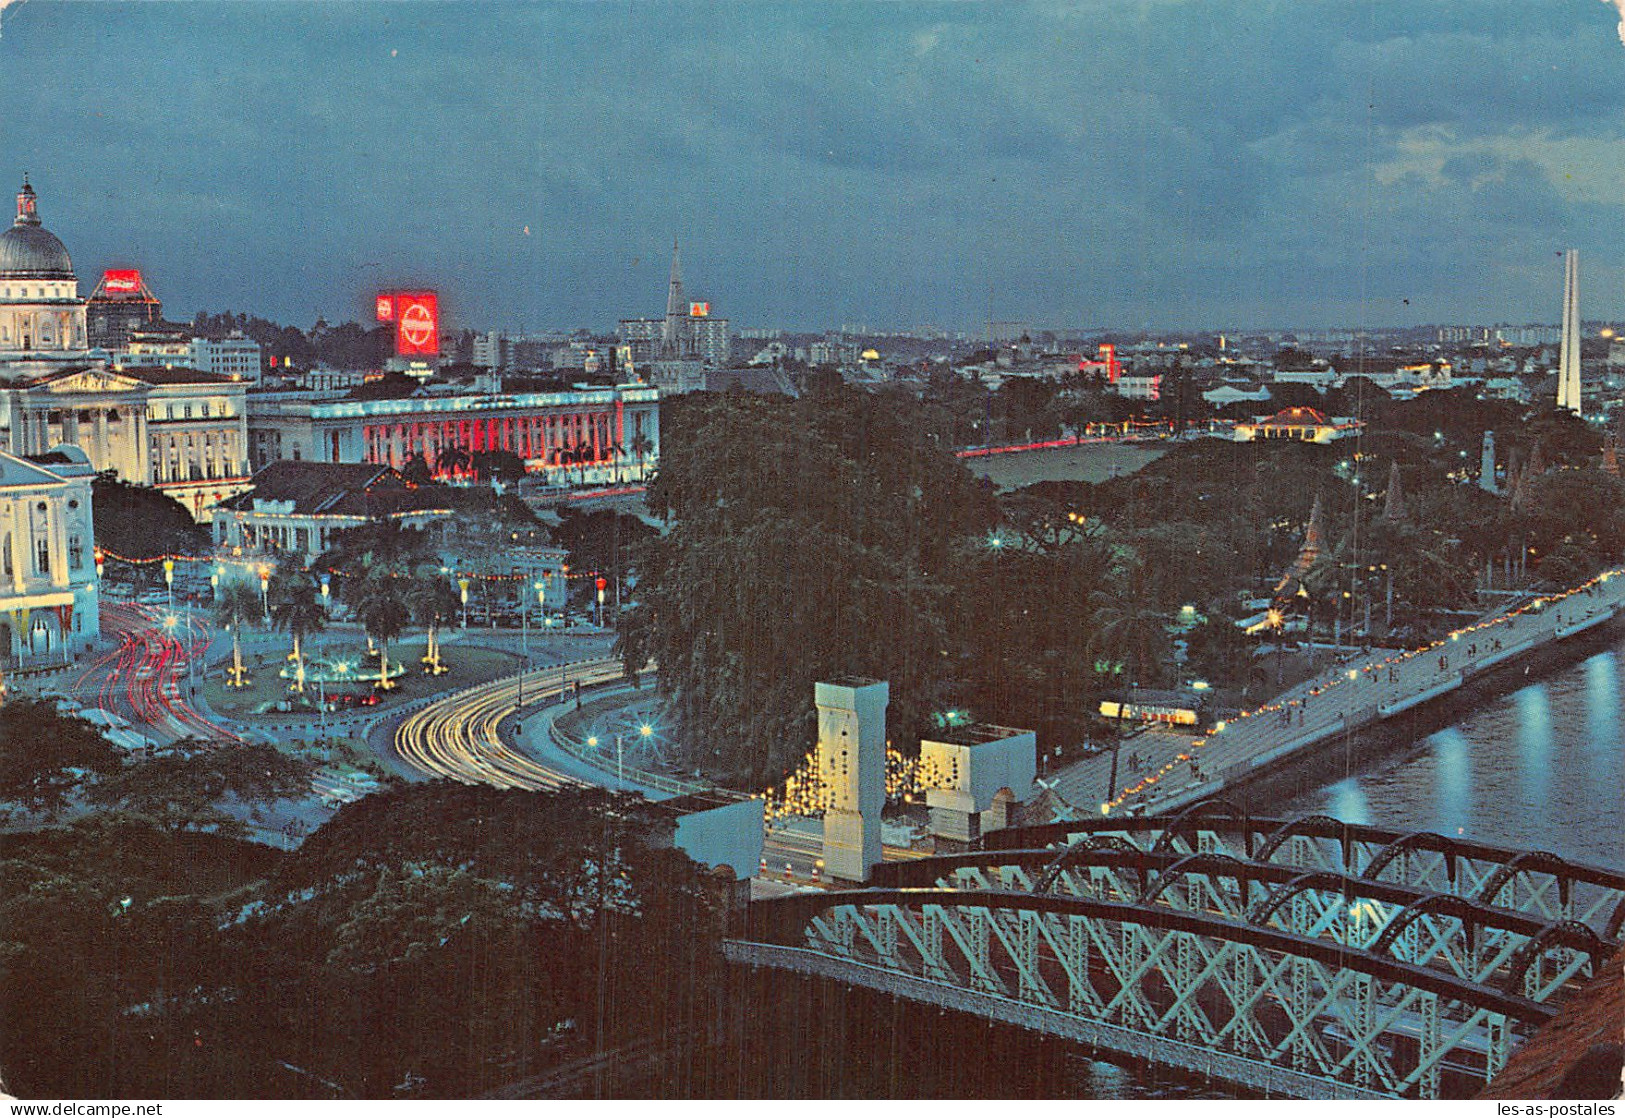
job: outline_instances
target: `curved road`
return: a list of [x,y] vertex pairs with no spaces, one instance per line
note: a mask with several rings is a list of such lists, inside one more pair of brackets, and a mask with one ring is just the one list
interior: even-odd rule
[[177,615],[177,624],[166,633],[156,610],[135,603],[103,602],[101,606],[103,636],[118,636],[119,646],[86,664],[67,691],[87,707],[97,707],[151,728],[151,736],[164,742],[199,736],[213,740],[238,741],[237,735],[199,713],[186,699],[186,685],[189,658],[200,657],[209,643],[209,632],[200,619]]
[[[562,690],[561,667],[555,664],[470,688],[441,699],[407,716],[394,731],[392,745],[401,760],[422,772],[467,783],[485,783],[496,787],[538,790],[582,783],[510,748],[499,736],[499,723],[515,713],[522,682],[526,701],[557,697]],[[591,686],[622,678],[620,661],[607,657],[570,666],[570,682]]]
[[[400,761],[426,774],[471,784],[482,783],[505,789],[544,790],[587,783],[513,750],[499,735],[500,724],[514,714],[521,690],[517,675],[473,687],[442,698],[407,716],[394,731],[391,745]],[[822,835],[776,827],[765,836],[764,869],[769,862],[776,877],[782,869],[785,880],[818,881],[823,852]],[[569,665],[569,682],[587,687],[620,681],[624,674],[619,659],[606,658]],[[560,664],[524,672],[525,701],[556,698],[563,689]],[[924,856],[907,848],[884,845],[882,854],[889,860]]]

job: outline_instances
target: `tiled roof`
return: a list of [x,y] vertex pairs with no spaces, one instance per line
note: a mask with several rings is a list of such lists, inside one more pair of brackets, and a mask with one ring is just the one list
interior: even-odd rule
[[118,372],[126,376],[154,385],[193,384],[220,384],[237,383],[233,377],[180,366],[171,367],[137,365],[119,367]]
[[267,466],[254,476],[252,489],[221,502],[222,507],[246,512],[254,509],[255,501],[293,502],[293,514],[372,517],[412,511],[451,507],[449,496],[443,485],[413,486],[391,467],[369,463],[343,464],[280,460]]

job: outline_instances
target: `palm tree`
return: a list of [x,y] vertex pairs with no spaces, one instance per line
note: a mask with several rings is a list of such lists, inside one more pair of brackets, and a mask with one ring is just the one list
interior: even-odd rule
[[354,609],[368,636],[378,643],[379,667],[378,689],[386,690],[392,687],[388,674],[388,643],[400,635],[411,618],[404,602],[404,579],[387,570],[375,569],[368,571],[353,591]]
[[639,467],[639,476],[643,476],[642,469],[644,458],[653,451],[653,442],[645,433],[639,432],[631,439],[629,448]]
[[449,580],[442,576],[437,569],[426,568],[421,570],[406,592],[405,601],[413,620],[427,628],[426,646],[423,662],[430,674],[440,674],[447,670],[441,660],[438,634],[441,624],[455,618],[460,607],[460,596]]
[[1097,590],[1090,594],[1096,636],[1112,658],[1123,661],[1126,678],[1130,685],[1154,685],[1158,682],[1167,645],[1167,618],[1140,599],[1121,596],[1108,590]]
[[1296,595],[1307,615],[1311,673],[1316,669],[1315,637],[1317,625],[1336,616],[1340,600],[1342,564],[1337,559],[1339,552],[1331,556],[1322,556],[1303,572]]
[[458,446],[444,446],[436,456],[434,471],[439,476],[455,475],[467,471],[470,465],[471,459],[469,452]]
[[318,600],[314,583],[302,569],[279,569],[270,581],[268,592],[271,622],[274,628],[291,634],[293,645],[290,657],[296,664],[296,675],[292,690],[298,694],[305,691],[305,664],[302,652],[302,638],[325,628],[326,615]]
[[246,580],[221,581],[214,608],[215,622],[231,631],[233,644],[233,664],[227,686],[244,687],[248,685],[242,662],[240,631],[246,622],[260,615],[261,609],[260,595]]

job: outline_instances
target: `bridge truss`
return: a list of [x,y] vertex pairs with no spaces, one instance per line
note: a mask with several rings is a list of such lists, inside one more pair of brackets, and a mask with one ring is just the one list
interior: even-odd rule
[[803,894],[751,904],[745,938],[728,943],[736,961],[822,976],[1055,1034],[1117,1053],[1297,1097],[1435,1097],[1471,1093],[1497,1073],[1521,1039],[1556,1014],[1556,1007],[1616,951],[1625,909],[1625,874],[1427,833],[1406,834],[1315,817],[1292,820],[1249,819],[1211,800],[1176,815],[1054,824],[992,833],[980,851],[877,866],[869,888]]

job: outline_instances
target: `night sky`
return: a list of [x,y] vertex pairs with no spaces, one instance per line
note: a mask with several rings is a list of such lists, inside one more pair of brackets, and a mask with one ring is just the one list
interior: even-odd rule
[[86,291],[105,266],[140,266],[174,318],[202,309],[247,311],[299,325],[368,316],[371,292],[387,284],[438,286],[458,324],[481,328],[611,327],[618,317],[661,313],[671,238],[681,236],[688,291],[740,325],[979,328],[988,315],[1051,327],[1219,328],[1557,320],[1563,247],[1580,248],[1586,317],[1625,314],[1625,53],[1612,4],[1595,0],[1096,0],[1070,4],[523,4],[11,3],[0,12],[0,187],[32,176],[45,224],[67,243]]

